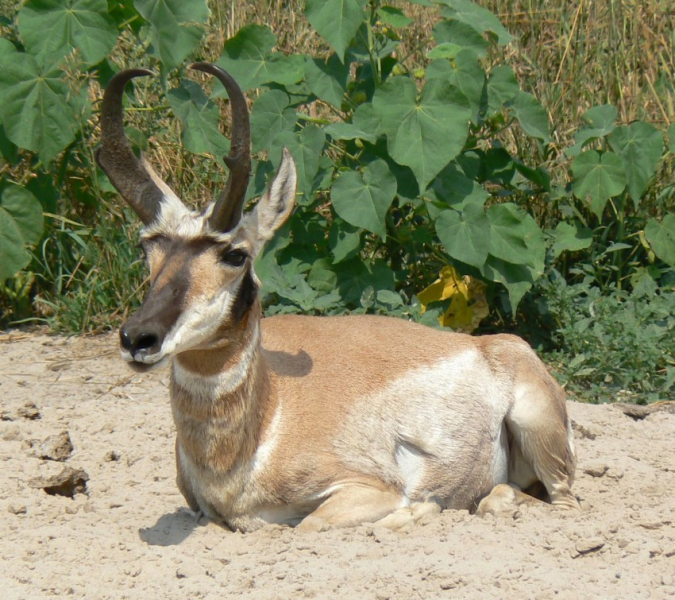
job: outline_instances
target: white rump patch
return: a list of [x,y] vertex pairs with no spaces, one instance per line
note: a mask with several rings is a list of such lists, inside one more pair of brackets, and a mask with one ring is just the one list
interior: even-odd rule
[[425,469],[425,460],[424,455],[419,448],[400,440],[396,447],[395,454],[395,459],[399,469],[400,476],[403,481],[405,486],[404,493],[409,498],[417,489],[423,478]]

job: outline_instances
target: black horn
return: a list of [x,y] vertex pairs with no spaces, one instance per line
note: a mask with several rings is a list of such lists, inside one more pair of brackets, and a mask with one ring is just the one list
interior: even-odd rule
[[232,129],[230,154],[224,160],[230,171],[226,187],[217,199],[212,213],[209,219],[209,224],[215,231],[228,232],[236,226],[242,215],[243,207],[251,171],[250,142],[250,127],[249,116],[246,100],[240,88],[231,75],[221,68],[213,64],[204,62],[200,62],[190,65],[191,69],[206,72],[218,78],[227,91],[230,101],[232,113]]
[[154,75],[154,73],[145,69],[138,68],[120,71],[109,82],[104,94],[100,119],[102,142],[96,152],[96,160],[114,186],[135,211],[145,225],[151,224],[157,214],[164,194],[144,165],[134,154],[124,131],[122,98],[126,84],[134,77]]

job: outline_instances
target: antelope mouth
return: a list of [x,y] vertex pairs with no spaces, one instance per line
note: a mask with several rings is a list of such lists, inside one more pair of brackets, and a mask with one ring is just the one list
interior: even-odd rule
[[168,361],[169,357],[159,354],[149,355],[151,356],[141,355],[132,356],[130,352],[122,348],[121,353],[122,358],[132,370],[138,373],[144,373],[163,367]]

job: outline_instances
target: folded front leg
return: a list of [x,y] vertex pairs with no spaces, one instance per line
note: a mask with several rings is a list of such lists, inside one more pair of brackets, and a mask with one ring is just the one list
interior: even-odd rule
[[333,527],[346,527],[353,526],[363,523],[372,523],[377,521],[406,505],[406,499],[400,492],[389,489],[379,482],[374,484],[362,483],[348,483],[341,486],[320,504],[318,508],[302,520],[297,529],[303,532],[314,532]]

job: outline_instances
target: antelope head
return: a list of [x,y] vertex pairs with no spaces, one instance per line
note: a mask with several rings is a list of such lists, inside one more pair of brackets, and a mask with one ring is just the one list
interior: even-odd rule
[[228,333],[238,328],[257,304],[258,280],[253,269],[253,262],[263,245],[287,219],[293,209],[296,186],[296,169],[290,153],[284,149],[280,166],[267,191],[250,213],[242,214],[251,169],[249,116],[245,98],[238,85],[227,72],[210,63],[194,63],[190,68],[208,73],[219,79],[228,92],[232,113],[231,151],[225,160],[230,172],[226,187],[220,195],[201,212],[188,209],[174,192],[158,176],[144,158],[136,158],[124,133],[122,99],[125,86],[132,78],[154,74],[144,68],[121,71],[112,78],[104,94],[101,115],[101,144],[96,153],[97,161],[114,186],[138,215],[143,224],[140,236],[150,273],[150,288],[140,308],[120,329],[121,356],[136,370],[147,370],[162,363],[171,356],[193,349],[207,349],[227,344]]

